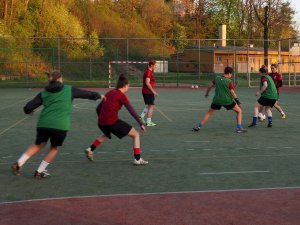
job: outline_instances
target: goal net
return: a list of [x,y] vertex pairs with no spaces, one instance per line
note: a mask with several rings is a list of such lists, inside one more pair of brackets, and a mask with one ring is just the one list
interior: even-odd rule
[[121,74],[123,74],[127,76],[129,80],[131,88],[132,87],[142,87],[143,83],[143,77],[145,69],[148,63],[147,61],[109,61],[108,70],[109,89],[110,88],[115,87],[119,76]]

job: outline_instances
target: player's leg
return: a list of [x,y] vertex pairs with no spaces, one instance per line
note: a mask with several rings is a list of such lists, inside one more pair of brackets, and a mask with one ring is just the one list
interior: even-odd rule
[[145,161],[142,157],[141,159],[140,148],[140,137],[139,132],[136,131],[135,128],[131,128],[131,129],[128,134],[128,136],[132,138],[133,140],[134,157],[134,165],[144,165],[148,164],[148,161]]
[[259,109],[263,106],[258,102],[256,102],[254,108],[254,110],[252,122],[248,127],[252,127],[256,125],[258,120]]
[[93,158],[93,151],[98,147],[105,141],[109,138],[105,135],[102,135],[95,139],[91,145],[91,146],[86,149],[85,150],[86,157],[91,161],[95,160]]
[[272,127],[272,114],[271,107],[270,106],[266,106],[265,109],[267,116],[268,120],[268,124],[267,127]]
[[145,106],[141,114],[140,113],[140,118],[143,123],[145,124],[146,122],[144,118],[146,114],[147,116],[148,109],[148,105],[145,105]]
[[280,106],[277,100],[274,106],[278,112],[280,112],[282,120],[283,119],[287,118],[286,117],[285,113],[284,112]]
[[27,148],[27,149],[21,156],[11,167],[13,174],[16,174],[14,175],[18,176],[20,175],[20,171],[22,167],[26,162],[29,159],[40,151],[46,144],[46,142],[43,142],[43,143],[32,145]]
[[61,130],[55,130],[49,129],[49,134],[51,146],[48,152],[40,164],[38,168],[35,172],[34,177],[38,179],[46,177],[50,175],[47,171],[46,168],[52,163],[58,152],[58,147],[62,146],[65,139],[67,135],[67,131]]
[[242,127],[242,111],[241,107],[237,104],[235,104],[235,105],[232,109],[236,114],[236,120],[237,124],[236,131],[238,133],[245,133],[248,131],[246,130]]
[[[200,122],[197,126],[192,129],[195,131],[199,131],[201,128],[209,119],[214,113],[217,109],[212,108],[212,105],[210,108],[204,116]],[[221,109],[221,106],[220,107]]]

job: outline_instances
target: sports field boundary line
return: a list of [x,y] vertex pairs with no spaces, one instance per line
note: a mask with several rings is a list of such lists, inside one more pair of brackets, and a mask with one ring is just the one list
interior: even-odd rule
[[47,201],[59,200],[76,199],[91,198],[110,197],[114,197],[141,196],[162,195],[172,195],[176,194],[178,195],[183,194],[187,194],[208,193],[220,193],[241,192],[252,192],[256,191],[285,190],[289,190],[300,189],[300,186],[296,186],[292,187],[280,187],[260,188],[256,188],[250,189],[252,188],[238,189],[228,189],[214,190],[194,191],[190,191],[168,192],[157,192],[137,193],[119,194],[93,195],[81,196],[59,197],[52,198],[32,199],[28,200],[12,201],[0,202],[0,205],[14,204],[19,203],[26,203],[30,202]]
[[155,107],[160,114],[164,117],[170,122],[173,122],[172,119],[171,119],[164,113],[156,106]]

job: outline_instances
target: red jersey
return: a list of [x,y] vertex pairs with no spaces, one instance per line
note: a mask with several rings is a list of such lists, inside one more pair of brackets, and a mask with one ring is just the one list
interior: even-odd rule
[[146,78],[150,78],[150,84],[153,89],[154,89],[155,83],[155,79],[153,75],[153,71],[148,68],[147,68],[144,74],[143,79],[143,84],[142,93],[145,94],[153,94],[153,92],[147,87],[146,82]]
[[127,96],[119,90],[118,89],[114,89],[105,94],[107,100],[103,101],[102,100],[102,105],[98,118],[98,124],[101,125],[112,125],[117,122],[118,118],[118,113],[124,104],[128,104],[129,100]]
[[273,80],[275,84],[277,91],[279,91],[280,86],[281,88],[282,80],[282,75],[276,72],[277,73],[270,73],[269,75]]

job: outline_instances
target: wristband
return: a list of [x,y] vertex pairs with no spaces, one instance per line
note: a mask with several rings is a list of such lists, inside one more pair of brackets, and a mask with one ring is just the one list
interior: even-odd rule
[[240,105],[241,103],[238,98],[236,98],[234,99],[237,104]]

